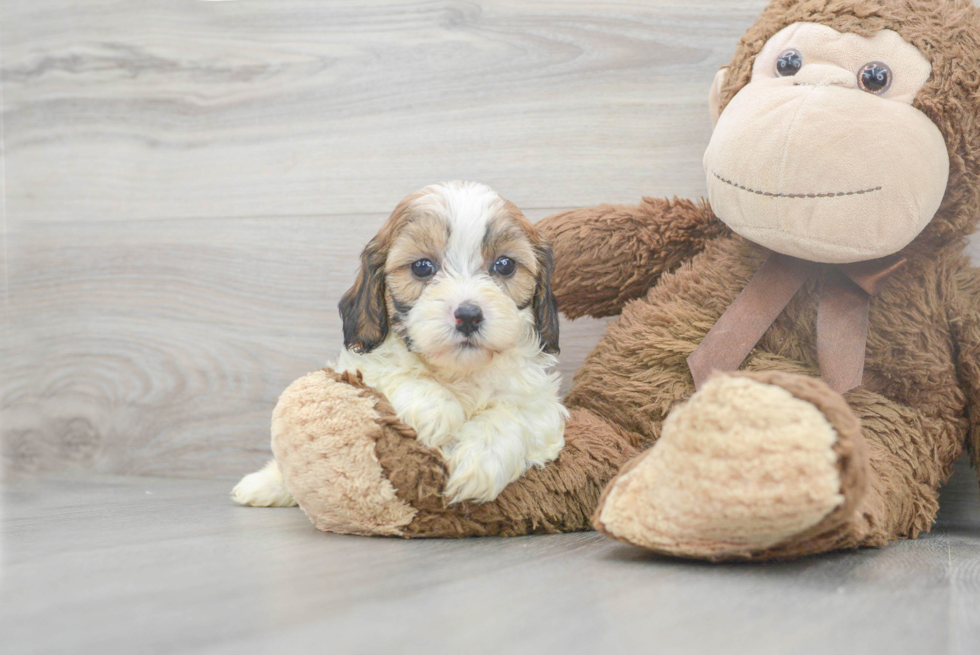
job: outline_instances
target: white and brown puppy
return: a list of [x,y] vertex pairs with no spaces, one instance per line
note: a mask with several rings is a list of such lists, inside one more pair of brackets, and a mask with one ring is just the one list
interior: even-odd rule
[[[549,245],[516,207],[485,185],[467,182],[448,182],[427,187],[403,200],[362,254],[359,278],[340,302],[345,344],[335,367],[338,371],[361,371],[366,382],[387,396],[400,419],[415,429],[420,442],[440,450],[450,466],[446,492],[451,501],[490,501],[531,466],[541,466],[556,458],[564,444],[563,429],[567,411],[560,403],[558,374],[552,371],[558,350],[558,316],[549,281],[553,267]],[[232,493],[236,501],[251,505],[293,505],[273,461],[265,469],[244,478]]]

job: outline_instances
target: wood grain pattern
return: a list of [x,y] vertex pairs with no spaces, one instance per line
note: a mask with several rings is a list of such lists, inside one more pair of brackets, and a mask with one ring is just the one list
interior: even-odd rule
[[[606,202],[634,202],[642,195],[698,196],[705,192],[700,160],[709,136],[706,89],[766,0],[671,2],[384,1],[250,0],[246,2],[72,0],[0,1],[0,72],[2,76],[3,303],[0,331],[0,435],[5,469],[30,473],[71,469],[115,473],[234,477],[268,457],[268,420],[277,395],[290,381],[332,359],[341,344],[336,302],[352,279],[357,253],[401,196],[435,180],[470,177],[492,184],[536,219],[563,208]],[[607,322],[579,321],[562,327],[564,389]]]
[[[680,4],[501,2],[332,2],[264,0],[245,2],[54,0],[43,3],[3,1],[0,10],[9,293],[2,348],[5,374],[0,382],[4,463],[8,469],[29,472],[72,469],[117,473],[235,476],[267,457],[269,413],[281,388],[333,356],[340,344],[336,301],[350,282],[357,253],[404,194],[439,179],[468,178],[489,182],[537,219],[559,208],[609,201],[636,201],[641,194],[697,195],[704,190],[699,160],[708,136],[706,88],[763,1],[734,3],[718,0]],[[604,328],[604,320],[563,325],[562,368],[567,380]]]
[[706,96],[714,71],[730,57],[738,38],[765,1],[702,0],[690,3],[400,1],[257,0],[246,2],[200,2],[196,0],[56,1],[5,3],[2,24],[10,212],[20,220],[125,220],[179,217],[280,216],[385,212],[411,191],[439,179],[478,179],[495,187],[521,207],[575,207],[599,201],[635,201],[640,194],[694,196],[704,191],[700,160],[710,132]]
[[[359,251],[386,218],[380,214],[348,217],[44,223],[26,224],[11,233],[11,330],[0,354],[6,366],[2,385],[4,457],[8,469],[32,472],[69,468],[114,473],[235,476],[269,458],[269,419],[278,394],[293,380],[335,358],[342,344],[337,300],[354,279]],[[566,385],[605,322],[587,321],[563,325],[562,366]]]
[[8,486],[2,493],[3,583],[0,587],[0,627],[6,653],[251,653],[593,653],[860,654],[976,654],[980,589],[977,546],[980,518],[974,473],[964,466],[942,495],[940,520],[931,534],[892,546],[781,563],[721,565],[656,557],[592,533],[498,539],[410,540],[350,537],[317,532],[297,508],[267,510],[232,506],[227,483],[149,478],[29,482]]

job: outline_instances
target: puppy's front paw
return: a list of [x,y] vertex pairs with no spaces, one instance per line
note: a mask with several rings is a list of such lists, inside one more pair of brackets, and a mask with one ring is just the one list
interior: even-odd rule
[[445,492],[452,505],[466,500],[479,503],[493,501],[512,480],[520,475],[508,476],[501,467],[488,462],[482,462],[473,458],[454,466],[450,464],[451,472],[447,480]]
[[448,443],[466,419],[464,411],[459,402],[441,387],[428,388],[411,385],[404,385],[389,399],[397,415],[403,422],[416,430],[418,442],[436,449]]
[[286,488],[280,471],[275,460],[271,460],[263,469],[245,476],[234,488],[231,493],[232,498],[239,504],[256,507],[286,507],[297,506],[296,502]]
[[504,435],[493,433],[484,422],[477,420],[465,424],[458,434],[457,439],[443,449],[448,461],[449,471],[445,492],[451,503],[466,501],[485,502],[494,500],[508,484],[518,479],[525,469],[523,444],[511,434]]

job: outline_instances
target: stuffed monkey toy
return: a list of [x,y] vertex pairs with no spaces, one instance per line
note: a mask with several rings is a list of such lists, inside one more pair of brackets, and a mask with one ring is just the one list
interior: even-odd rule
[[289,490],[317,527],[335,532],[410,537],[446,537],[561,532],[596,528],[614,538],[663,554],[712,560],[787,558],[837,549],[881,545],[928,531],[936,516],[938,491],[966,444],[975,466],[980,462],[980,273],[962,252],[980,217],[980,10],[969,0],[774,0],[741,40],[730,66],[720,71],[710,92],[715,128],[704,159],[709,201],[646,199],[637,206],[606,205],[558,214],[538,224],[554,247],[553,290],[566,317],[619,315],[576,375],[565,402],[571,412],[560,457],[511,484],[493,502],[449,504],[442,493],[448,470],[438,454],[416,442],[412,429],[398,421],[386,399],[357,379],[324,370],[299,379],[284,392],[273,416],[273,449]]

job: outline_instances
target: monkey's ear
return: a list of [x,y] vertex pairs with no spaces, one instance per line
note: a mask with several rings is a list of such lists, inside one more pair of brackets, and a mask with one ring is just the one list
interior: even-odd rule
[[554,269],[554,261],[550,245],[541,242],[536,248],[536,252],[539,270],[537,284],[532,303],[533,314],[535,319],[535,325],[544,352],[551,354],[559,354],[559,318],[557,302],[551,288],[551,279]]
[[385,297],[384,267],[386,254],[375,238],[367,245],[361,255],[361,264],[359,274],[354,284],[344,295],[339,303],[339,311],[342,319],[345,348],[355,353],[366,353],[372,351],[382,343],[388,335],[389,327]]
[[721,92],[727,76],[728,67],[723,67],[717,71],[709,93],[709,105],[713,127],[715,126],[720,116],[721,110],[720,106]]

